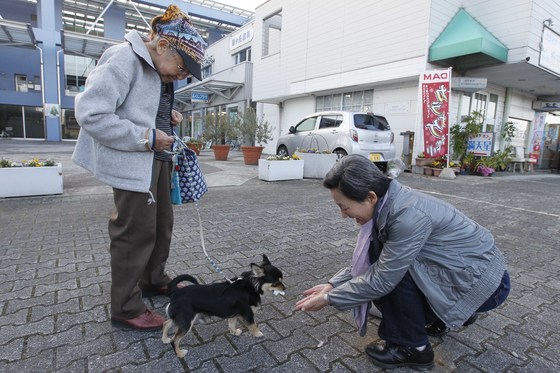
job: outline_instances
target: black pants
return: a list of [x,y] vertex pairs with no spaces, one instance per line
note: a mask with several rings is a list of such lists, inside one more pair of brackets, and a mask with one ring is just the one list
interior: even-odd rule
[[[410,274],[408,272],[393,291],[373,303],[381,310],[382,318],[379,328],[378,333],[381,338],[386,341],[403,346],[413,347],[422,346],[428,343],[428,336],[425,329],[425,325],[434,321],[437,319],[423,294],[414,282]],[[510,288],[509,272],[505,271],[500,286],[485,303],[480,306],[476,312],[485,312],[495,308],[501,304],[507,298]]]

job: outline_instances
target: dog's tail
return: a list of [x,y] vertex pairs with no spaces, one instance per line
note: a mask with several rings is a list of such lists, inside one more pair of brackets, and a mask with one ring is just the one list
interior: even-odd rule
[[195,284],[199,284],[198,280],[192,276],[187,274],[183,274],[185,275],[180,275],[174,278],[168,285],[168,292],[171,293],[178,289],[178,284],[183,281],[187,281],[192,283]]

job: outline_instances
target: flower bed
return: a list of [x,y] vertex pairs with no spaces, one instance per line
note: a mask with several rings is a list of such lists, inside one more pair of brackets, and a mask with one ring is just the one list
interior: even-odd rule
[[63,184],[62,167],[60,163],[55,163],[51,161],[45,162],[41,162],[36,159],[29,162],[22,162],[21,166],[8,161],[2,160],[3,167],[0,170],[0,197],[16,197],[40,195],[63,194]]
[[275,181],[301,179],[303,178],[304,162],[296,156],[290,157],[272,156],[265,159],[258,159],[258,165],[259,179],[267,181]]
[[304,171],[303,178],[314,178],[323,179],[330,170],[338,160],[338,155],[331,153],[323,153],[306,151],[302,150],[303,151],[296,151],[295,154],[303,160],[305,161],[304,166]]

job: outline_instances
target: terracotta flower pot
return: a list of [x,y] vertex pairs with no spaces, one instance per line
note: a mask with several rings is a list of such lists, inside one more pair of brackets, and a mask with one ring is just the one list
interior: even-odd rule
[[260,146],[241,146],[241,151],[242,149],[244,159],[244,163],[247,165],[258,165],[258,161],[260,158],[263,151],[264,147]]
[[192,150],[196,153],[197,157],[199,155],[201,150],[203,146],[203,144],[198,143],[194,143],[188,142],[190,143],[187,143],[188,148]]
[[211,146],[216,160],[226,161],[228,158],[230,147],[229,145],[219,145],[215,144]]

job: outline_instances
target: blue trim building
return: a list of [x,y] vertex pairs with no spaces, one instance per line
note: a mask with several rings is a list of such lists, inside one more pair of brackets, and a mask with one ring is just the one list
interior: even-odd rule
[[[162,13],[169,4],[174,3],[190,14],[194,24],[206,41],[210,44],[240,27],[252,16],[252,12],[207,0],[175,1],[154,0],[150,1],[102,0],[1,0],[0,5],[0,136],[51,141],[71,140],[76,138],[79,128],[74,117],[74,96],[82,89],[88,74],[95,66],[98,59],[105,49],[124,40],[124,33],[133,29],[147,33],[151,18]],[[178,84],[177,88],[191,83],[190,79]]]

